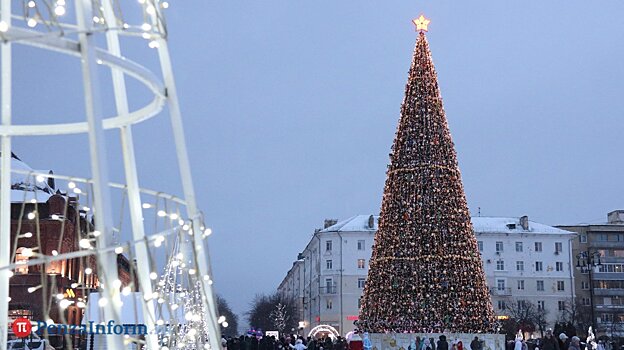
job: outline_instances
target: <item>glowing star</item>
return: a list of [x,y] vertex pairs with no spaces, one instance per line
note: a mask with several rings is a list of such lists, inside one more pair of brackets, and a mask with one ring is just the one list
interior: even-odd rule
[[428,25],[430,22],[430,20],[424,17],[425,16],[421,14],[420,17],[417,18],[412,21],[415,25],[416,26],[416,30],[421,32],[426,31],[424,32],[428,31]]

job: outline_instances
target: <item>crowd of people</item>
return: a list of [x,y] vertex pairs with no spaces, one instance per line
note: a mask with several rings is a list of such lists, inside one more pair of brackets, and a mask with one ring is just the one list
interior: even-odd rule
[[267,336],[260,338],[255,336],[241,335],[239,338],[231,337],[222,339],[222,345],[229,350],[318,350],[349,350],[348,343],[346,339],[342,337],[338,337],[333,340],[329,337],[324,337],[317,339],[309,337],[305,338],[301,336],[293,335],[288,335],[277,338],[274,336]]
[[509,347],[509,349],[518,350],[610,350],[612,346],[601,341],[593,342],[593,338],[587,340],[587,342],[581,342],[581,339],[577,336],[568,337],[565,333],[561,333],[557,338],[549,328],[546,332],[544,337],[535,341],[530,341],[528,342],[521,337],[517,337],[513,345]]
[[[357,332],[348,339],[339,336],[334,338],[327,337],[315,338],[292,335],[288,335],[278,338],[271,336],[260,337],[244,335],[237,337],[222,338],[222,345],[225,350],[371,350],[372,346],[367,333],[362,334],[362,338]],[[483,341],[475,337],[466,349],[460,340],[451,341],[450,344],[445,335],[440,335],[438,339],[422,337],[417,337],[412,340],[407,350],[483,350]]]

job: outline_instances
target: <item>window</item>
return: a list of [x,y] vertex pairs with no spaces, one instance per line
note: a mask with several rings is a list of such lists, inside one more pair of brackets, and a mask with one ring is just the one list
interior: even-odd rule
[[29,270],[29,266],[27,265],[26,265],[29,259],[33,254],[32,249],[28,248],[21,247],[16,250],[15,261],[15,263],[20,266],[18,266],[15,271],[15,274],[28,274]]
[[543,263],[540,261],[536,261],[535,266],[535,271],[538,272],[543,271]]
[[365,278],[358,278],[358,288],[363,289],[365,285]]
[[624,272],[624,264],[603,263],[603,264],[598,266],[598,272],[605,273],[620,273]]
[[359,269],[364,269],[365,267],[365,259],[358,259],[357,261],[357,265]]
[[555,253],[558,254],[562,252],[563,251],[562,246],[562,242],[555,242]]
[[556,271],[563,271],[563,262],[556,262]]
[[515,246],[516,252],[523,252],[523,243],[521,242],[515,242]]
[[538,303],[537,304],[538,310],[542,310],[542,312],[545,308],[545,301],[541,300],[540,300],[536,302]]
[[564,281],[557,281],[557,291],[564,291],[565,289]]
[[522,261],[517,261],[516,263],[516,267],[517,271],[524,271],[524,262]]
[[587,236],[586,234],[582,234],[580,235],[579,236],[579,242],[582,243],[587,243]]
[[497,241],[496,244],[496,252],[499,253],[503,252],[503,242],[501,241]]
[[326,260],[326,269],[331,269],[333,268],[333,264],[332,260]]
[[526,309],[526,301],[524,300],[518,300],[517,302],[518,308],[519,310],[523,310]]
[[600,318],[602,322],[612,323],[614,318],[612,314],[605,313],[601,315]]
[[358,240],[357,243],[357,249],[361,251],[364,250],[365,250],[365,240]]
[[327,240],[326,243],[326,251],[332,251],[332,242],[331,240]]
[[327,299],[326,302],[326,309],[332,309],[333,305],[333,303],[331,299]]
[[585,306],[590,306],[590,298],[585,297],[584,296],[581,300],[582,305]]
[[581,289],[584,290],[589,290],[589,282],[587,281],[581,281]]
[[361,298],[362,300],[361,296],[359,299],[358,297],[358,309],[362,308],[361,307]]
[[535,252],[542,252],[542,242],[535,242]]
[[559,300],[558,303],[558,311],[565,311],[566,309],[566,305],[565,301]]
[[497,290],[502,291],[506,290],[505,289],[505,284],[506,284],[504,279],[497,279]]
[[481,253],[483,250],[483,241],[479,241],[477,242],[478,244],[478,249]]
[[518,280],[517,283],[517,289],[520,290],[524,290],[525,282],[524,280]]
[[496,264],[496,270],[501,271],[505,270],[504,269],[504,261],[502,260],[498,260]]
[[506,309],[506,304],[504,300],[498,300],[498,306],[497,304],[499,310],[503,310]]
[[544,291],[544,281],[542,280],[537,280],[536,283],[536,287],[537,291]]

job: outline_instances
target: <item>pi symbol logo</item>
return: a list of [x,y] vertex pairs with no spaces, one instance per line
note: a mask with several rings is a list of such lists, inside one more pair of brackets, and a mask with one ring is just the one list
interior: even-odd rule
[[12,325],[12,329],[14,333],[17,337],[22,338],[26,337],[31,334],[32,326],[29,320],[25,318],[19,318],[14,321]]

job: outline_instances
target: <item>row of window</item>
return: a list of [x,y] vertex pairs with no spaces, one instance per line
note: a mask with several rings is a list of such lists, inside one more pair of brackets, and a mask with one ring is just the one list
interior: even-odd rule
[[598,266],[598,272],[605,273],[620,273],[624,272],[624,264],[606,264],[602,263],[604,264]]
[[[504,260],[500,259],[496,261],[496,270],[499,271],[505,271],[505,264]],[[539,272],[543,271],[543,262],[539,261],[535,261],[535,272]],[[516,271],[525,271],[524,266],[524,261],[516,261]],[[564,263],[562,262],[556,262],[555,265],[555,270],[559,272],[564,271]]]
[[604,242],[624,242],[624,234],[620,233],[602,233],[598,234],[595,234],[592,236],[595,241]]
[[[365,269],[366,267],[366,259],[357,259],[357,268],[360,269]],[[330,270],[333,269],[333,260],[329,259],[327,259],[326,262],[326,269]]]
[[624,257],[624,250],[620,249],[602,249],[597,251],[600,253],[602,257],[612,257],[619,258]]
[[[365,245],[365,240],[358,240],[357,243],[357,250],[362,251],[366,250],[365,249],[366,243]],[[326,251],[332,251],[333,245],[333,241],[331,240],[327,240],[325,241],[326,247]]]
[[[496,282],[497,286],[497,290],[501,291],[505,291],[506,287],[506,280],[502,279],[497,279]],[[536,283],[536,290],[539,291],[544,291],[544,281],[542,280],[537,280]],[[565,291],[565,281],[557,281],[556,283],[557,287],[557,291]],[[517,289],[520,290],[524,290],[525,288],[525,280],[517,280]]]
[[[504,241],[496,241],[495,245],[496,253],[500,253],[504,252]],[[515,244],[515,252],[524,252],[524,242],[517,241]],[[559,253],[563,252],[563,242],[555,242],[554,247],[555,253]],[[543,252],[543,246],[542,242],[534,242],[534,252]],[[482,252],[484,248],[483,249],[484,244],[483,241],[478,241],[478,247],[480,252]]]
[[624,280],[598,280],[594,281],[594,288],[601,289],[624,289]]
[[[497,304],[497,308],[500,310],[504,310],[508,308],[508,301],[504,300],[498,300]],[[526,309],[528,304],[527,301],[523,300],[517,300],[517,308],[521,310]],[[566,310],[566,302],[561,300],[559,301],[558,302],[558,311],[562,311]],[[545,301],[541,300],[537,300],[537,306],[538,310],[544,310],[545,308]]]

